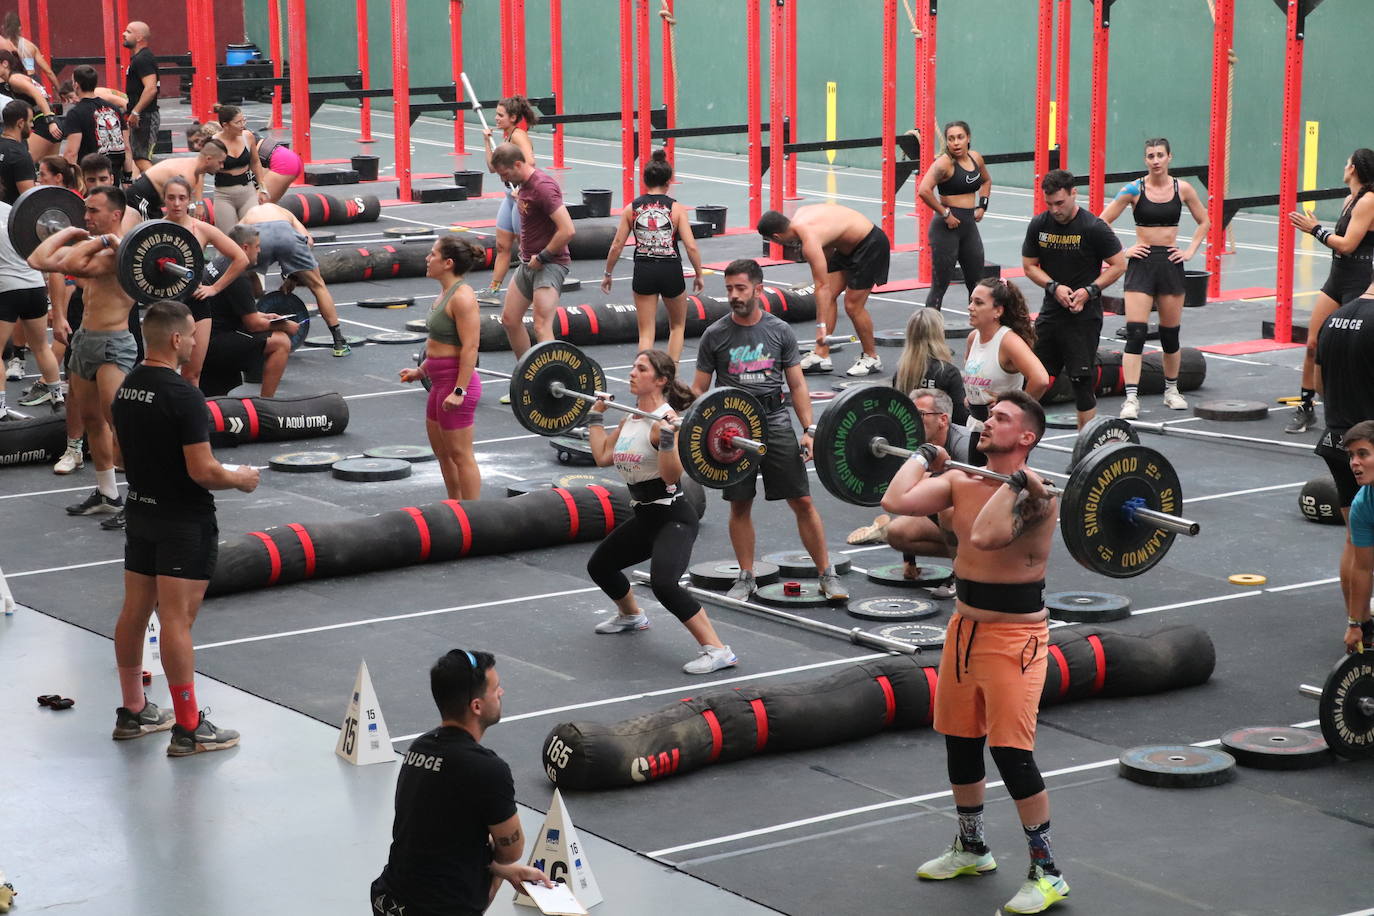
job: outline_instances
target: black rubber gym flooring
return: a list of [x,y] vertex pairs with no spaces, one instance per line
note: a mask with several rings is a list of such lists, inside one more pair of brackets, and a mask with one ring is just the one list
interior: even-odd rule
[[[1111,627],[1133,634],[1184,621],[1205,628],[1216,647],[1217,669],[1206,686],[1143,698],[1078,701],[1042,714],[1036,755],[1051,792],[1055,853],[1073,888],[1064,913],[1344,914],[1371,904],[1367,872],[1374,820],[1368,763],[1336,762],[1300,773],[1241,769],[1234,783],[1206,789],[1150,789],[1118,777],[1115,758],[1126,748],[1147,744],[1214,743],[1223,732],[1246,725],[1315,725],[1317,703],[1297,693],[1299,682],[1319,683],[1340,652],[1343,614],[1336,575],[1343,530],[1306,522],[1296,506],[1301,483],[1325,471],[1317,458],[1299,449],[1224,446],[1142,434],[1181,471],[1187,515],[1203,524],[1201,537],[1180,540],[1159,567],[1136,580],[1106,580],[1078,566],[1057,542],[1048,575],[1049,589],[1107,591],[1129,596],[1136,613]],[[612,606],[584,575],[592,544],[582,544],[298,584],[209,600],[196,625],[198,671],[330,724],[337,724],[359,660],[366,658],[396,749],[436,722],[425,671],[439,653],[457,645],[495,652],[505,688],[505,720],[486,739],[515,769],[519,801],[544,811],[552,792],[539,757],[551,726],[569,720],[612,722],[647,712],[715,686],[747,682],[756,687],[824,674],[876,653],[782,624],[712,607],[708,610],[740,666],[700,679],[680,673],[694,643],[645,590],[652,630],[611,639],[591,632]],[[926,728],[802,753],[762,756],[631,789],[565,794],[577,827],[786,913],[992,912],[1014,893],[1026,869],[1025,843],[1005,791],[990,789],[987,834],[1002,867],[995,876],[938,883],[916,881],[915,866],[947,845],[955,830],[940,737]],[[3,470],[4,568],[21,603],[108,636],[119,606],[122,537],[61,512],[92,486],[90,468],[65,479],[38,465]],[[265,466],[273,454],[315,448],[358,454],[371,445],[424,443],[423,394],[395,379],[416,346],[365,345],[344,360],[307,348],[293,355],[279,397],[338,391],[348,399],[350,422],[344,436],[219,450],[221,460]],[[276,524],[344,519],[444,498],[438,470],[431,462],[405,480],[369,485],[265,470],[256,494],[218,493],[221,532],[227,536]],[[484,393],[476,431],[485,499],[502,499],[508,482],[569,471],[496,400],[514,361],[508,352],[482,353]],[[1248,398],[1272,404],[1265,421],[1186,425],[1310,445],[1316,435],[1284,436],[1288,413],[1273,398],[1297,392],[1300,349],[1208,358],[1207,384],[1188,399]],[[425,309],[438,289],[429,280],[411,279],[336,287],[348,333],[398,329]],[[686,203],[727,203],[732,226],[746,220],[740,157],[681,152],[678,196]],[[1186,312],[1182,339],[1189,347],[1255,339],[1273,300],[1216,303]],[[384,208],[380,223],[339,227],[340,239],[377,239],[387,225],[448,226],[495,217],[495,198],[462,203]],[[1235,223],[1242,253],[1228,259],[1228,289],[1272,282],[1273,219],[1253,217]],[[990,259],[1015,266],[1030,195],[999,188],[1004,212],[982,224]],[[576,169],[558,175],[567,189],[619,185],[616,147],[590,140],[569,145]],[[327,105],[314,123],[315,154],[343,158],[355,152],[352,112]],[[422,118],[415,127],[416,170],[449,171],[451,126]],[[798,545],[790,511],[758,501],[759,554]],[[729,557],[723,505],[711,492],[694,561]],[[627,260],[609,298],[594,288],[601,262],[582,261],[571,272],[586,283],[562,302],[630,302]],[[813,485],[832,545],[875,512],[840,502]],[[876,175],[838,169],[838,200],[875,213]],[[900,328],[924,290],[872,298],[877,328]],[[756,236],[734,235],[701,242],[705,262],[758,253]],[[621,392],[634,345],[588,346]],[[1052,431],[1032,461],[1045,471],[1063,471],[1073,432]],[[350,304],[363,297],[404,293],[418,297],[410,309],[370,310]],[[1327,259],[1302,254],[1297,273],[1306,290],[1321,284]],[[896,593],[854,571],[847,578],[854,600]],[[824,197],[821,166],[803,166],[801,188],[810,201]],[[767,268],[770,283],[808,283],[804,265]],[[849,554],[858,569],[899,559],[884,547]],[[800,612],[847,627],[862,624],[837,608]],[[1181,420],[1149,397],[1142,420]],[[1265,575],[1261,589],[1228,584],[1233,572]],[[915,275],[911,256],[898,254],[892,278]],[[946,315],[960,316],[964,293],[951,289]],[[836,355],[837,376],[857,354],[852,346]],[[902,217],[898,241],[914,239],[915,221]],[[392,197],[394,184],[383,182],[361,190]],[[883,350],[887,377],[900,351]],[[721,278],[711,275],[706,293],[721,295]],[[373,149],[389,163],[388,137]],[[1123,321],[1108,317],[1106,336]]]

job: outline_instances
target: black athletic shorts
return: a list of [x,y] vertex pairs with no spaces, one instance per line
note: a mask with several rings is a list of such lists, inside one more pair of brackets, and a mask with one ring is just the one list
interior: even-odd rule
[[205,359],[205,367],[212,370],[244,371],[257,368],[262,365],[266,343],[270,336],[270,331],[258,332],[235,331],[215,333],[211,336]]
[[686,288],[682,262],[678,259],[646,259],[634,261],[632,285],[633,292],[637,295],[659,295],[667,299],[683,295]]
[[136,180],[125,189],[126,201],[126,208],[135,210],[141,215],[141,220],[160,219],[164,217],[163,205],[162,200],[155,187],[146,176]]
[[48,310],[48,302],[46,288],[38,287],[0,292],[0,322],[14,323],[20,320],[33,320],[45,317]]
[[827,257],[827,269],[829,273],[846,272],[846,288],[856,290],[870,290],[875,286],[886,284],[888,280],[891,246],[886,234],[876,226],[848,255],[833,250]]
[[1342,443],[1343,431],[1339,432],[1327,427],[1323,432],[1313,450],[1327,465],[1335,484],[1340,508],[1349,509],[1359,489],[1350,466],[1349,455]]
[[1374,271],[1374,262],[1367,258],[1333,257],[1328,277],[1320,291],[1339,305],[1344,305],[1357,298],[1361,297],[1371,284]]
[[1144,258],[1128,258],[1123,287],[1126,292],[1136,292],[1156,296],[1184,294],[1185,269],[1183,263],[1175,263],[1169,259],[1167,246],[1150,246],[1148,255]]
[[764,479],[764,497],[769,501],[791,499],[809,496],[809,481],[797,438],[789,422],[786,426],[772,422],[766,422],[764,438],[767,450],[759,460],[759,470],[740,483],[724,488],[722,492],[724,499],[731,502],[752,500],[756,496],[757,480],[760,472]]
[[1093,317],[1074,316],[1058,311],[1047,313],[1043,308],[1035,322],[1036,341],[1034,352],[1050,376],[1055,377],[1062,373],[1072,378],[1092,377],[1103,324],[1101,316]]
[[162,576],[192,580],[209,580],[215,568],[218,552],[218,529],[214,514],[199,519],[175,520],[140,513],[136,509],[126,512],[126,538],[124,567],[127,571],[146,576]]

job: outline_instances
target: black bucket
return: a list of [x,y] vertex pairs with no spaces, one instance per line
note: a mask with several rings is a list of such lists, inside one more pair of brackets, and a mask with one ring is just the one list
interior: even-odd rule
[[699,220],[708,222],[712,225],[714,234],[718,235],[726,231],[727,208],[723,206],[703,205],[695,207],[695,214]]
[[583,203],[587,209],[587,217],[592,218],[608,217],[610,213],[612,196],[613,192],[609,189],[583,189]]
[[481,196],[484,175],[483,171],[466,170],[462,171],[454,171],[453,176],[455,185],[466,189],[468,198],[473,199]]
[[1184,283],[1185,289],[1183,306],[1191,308],[1205,306],[1207,302],[1207,289],[1210,278],[1210,271],[1186,270]]
[[372,155],[356,155],[351,158],[351,168],[357,172],[360,181],[377,181],[379,171],[379,157]]

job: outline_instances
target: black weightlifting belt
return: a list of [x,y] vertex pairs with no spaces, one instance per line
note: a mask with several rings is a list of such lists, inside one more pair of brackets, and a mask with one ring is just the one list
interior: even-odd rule
[[636,502],[654,502],[664,499],[674,498],[681,493],[681,489],[676,487],[670,492],[666,483],[662,478],[655,478],[644,482],[626,484],[630,497]]
[[1015,614],[1034,614],[1044,609],[1044,579],[1028,583],[1010,584],[977,582],[955,577],[956,593],[958,600],[971,607],[991,611]]
[[224,188],[249,185],[255,177],[250,169],[242,173],[234,174],[218,173],[214,176],[215,186],[218,188]]

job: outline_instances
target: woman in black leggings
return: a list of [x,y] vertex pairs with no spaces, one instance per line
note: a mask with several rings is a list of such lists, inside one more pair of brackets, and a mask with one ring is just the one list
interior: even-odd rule
[[967,122],[953,121],[944,126],[945,147],[922,178],[918,195],[934,212],[928,232],[932,276],[926,306],[940,309],[957,261],[962,270],[963,280],[970,294],[981,277],[984,264],[984,247],[977,227],[988,207],[992,180],[981,155],[970,149],[971,133]]
[[684,665],[685,673],[705,674],[735,665],[738,660],[729,647],[722,644],[703,608],[678,582],[688,565],[699,522],[679,483],[683,472],[675,445],[674,411],[685,408],[692,400],[691,390],[676,379],[675,363],[664,351],[644,350],[638,354],[629,373],[630,392],[637,398],[637,408],[663,418],[657,421],[629,414],[613,432],[605,431],[605,401],[597,402],[588,418],[590,445],[598,467],[615,465],[628,486],[634,513],[599,544],[586,566],[590,577],[616,604],[619,614],[595,626],[598,634],[614,634],[646,629],[649,625],[622,570],[651,558],[651,587],[656,598],[682,622],[701,647],[698,656]]

